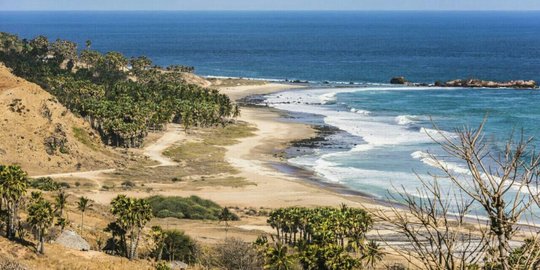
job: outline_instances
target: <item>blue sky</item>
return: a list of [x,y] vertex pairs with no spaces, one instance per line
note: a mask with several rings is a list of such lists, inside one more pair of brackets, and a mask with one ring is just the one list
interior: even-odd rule
[[0,0],[0,10],[540,10],[540,0]]

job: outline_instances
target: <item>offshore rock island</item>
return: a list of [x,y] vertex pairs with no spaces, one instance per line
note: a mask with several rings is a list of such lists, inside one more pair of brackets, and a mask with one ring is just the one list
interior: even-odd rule
[[413,86],[423,86],[446,87],[453,87],[476,88],[504,88],[525,89],[529,89],[538,88],[536,81],[532,80],[514,80],[502,82],[496,81],[485,80],[475,79],[458,79],[445,82],[437,81],[431,84],[410,82],[404,77],[395,77],[390,80],[390,84]]

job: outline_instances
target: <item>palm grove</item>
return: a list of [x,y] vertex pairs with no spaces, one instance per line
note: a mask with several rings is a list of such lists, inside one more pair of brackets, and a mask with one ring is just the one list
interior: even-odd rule
[[140,147],[149,129],[156,130],[163,129],[168,122],[182,123],[187,129],[191,126],[212,126],[226,123],[228,118],[237,116],[239,112],[238,107],[225,95],[216,91],[185,83],[180,75],[181,71],[193,71],[189,67],[173,66],[166,69],[153,66],[151,60],[143,56],[129,59],[116,51],[103,54],[90,49],[92,42],[87,42],[85,49],[78,53],[77,44],[64,40],[57,40],[51,43],[45,36],[39,36],[31,40],[22,39],[7,33],[0,33],[0,60],[17,75],[40,85],[52,94],[65,106],[88,121],[99,133],[104,143],[111,146],[132,147]]

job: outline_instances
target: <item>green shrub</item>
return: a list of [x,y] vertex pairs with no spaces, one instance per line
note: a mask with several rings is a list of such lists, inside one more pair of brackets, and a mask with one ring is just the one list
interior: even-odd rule
[[167,262],[161,261],[157,263],[155,269],[158,270],[171,270],[171,268]]
[[166,248],[163,250],[162,259],[170,261],[173,260],[178,260],[188,264],[194,264],[197,260],[198,247],[196,242],[182,231],[174,230],[168,230],[164,232],[165,236],[164,243]]
[[44,191],[56,191],[63,187],[64,186],[60,183],[55,182],[52,178],[48,177],[44,177],[40,178],[34,179],[30,181],[30,186],[33,188],[38,189]]
[[213,220],[218,220],[221,212],[223,208],[219,205],[212,201],[203,199],[196,196],[186,197],[188,198],[180,197],[151,196],[148,200],[153,210],[154,215],[159,218],[165,218],[170,217],[182,219]]
[[130,189],[136,186],[137,185],[133,182],[128,180],[129,181],[125,181],[121,183],[121,186],[125,189]]

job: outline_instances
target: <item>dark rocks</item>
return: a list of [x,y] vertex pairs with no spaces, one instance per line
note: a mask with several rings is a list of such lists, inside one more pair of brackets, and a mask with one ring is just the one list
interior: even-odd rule
[[399,84],[403,85],[407,83],[408,81],[404,78],[406,77],[393,77],[390,81],[391,84]]
[[467,80],[455,80],[449,81],[444,84],[445,87],[461,87],[478,88],[482,87],[483,88],[516,88],[523,89],[536,88],[537,86],[536,82],[532,80],[525,81],[523,80],[510,81],[504,82],[488,81],[476,79],[469,79]]
[[397,84],[410,86],[425,87],[425,86],[432,87],[453,87],[476,88],[503,88],[526,89],[533,89],[538,87],[537,83],[533,80],[513,80],[504,82],[492,81],[476,79],[458,79],[445,82],[440,81],[436,81],[432,84],[408,82],[404,77],[393,77],[390,82],[392,84]]

